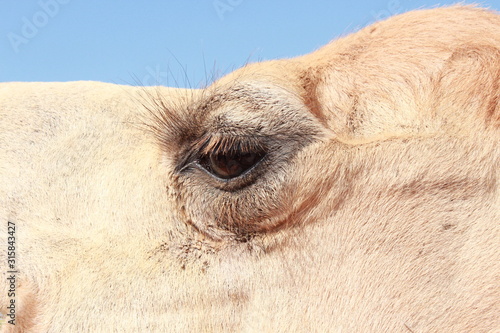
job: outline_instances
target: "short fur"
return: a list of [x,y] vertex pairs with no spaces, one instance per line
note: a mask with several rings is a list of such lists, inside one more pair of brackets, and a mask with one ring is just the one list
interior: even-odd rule
[[[302,57],[251,64],[223,78],[204,90],[126,87],[94,82],[0,84],[0,223],[15,222],[18,276],[16,327],[4,323],[1,332],[490,332],[500,330],[499,186],[500,166],[500,15],[483,9],[458,6],[406,13],[375,24]],[[200,153],[263,150],[266,155],[254,169],[231,181],[221,181],[196,164]],[[6,314],[7,284],[1,283],[0,311]],[[6,251],[0,251],[0,271],[6,280]],[[7,227],[1,227],[0,244],[6,248]]]

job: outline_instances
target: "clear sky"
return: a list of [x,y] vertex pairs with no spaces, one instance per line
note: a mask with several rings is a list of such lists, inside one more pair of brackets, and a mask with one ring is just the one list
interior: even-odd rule
[[[150,0],[146,1],[130,0],[0,0],[0,81],[60,81],[93,80],[124,84],[164,85],[197,87],[214,73],[219,76],[241,66],[247,62],[295,56],[311,52],[335,38],[350,33],[379,19],[414,9],[457,3],[456,1],[406,0],[297,1],[271,0],[212,0],[184,1]],[[479,1],[479,4],[500,11],[500,0]]]

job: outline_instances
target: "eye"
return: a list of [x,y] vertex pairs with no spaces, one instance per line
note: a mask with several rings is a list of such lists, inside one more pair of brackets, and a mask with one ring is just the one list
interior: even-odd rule
[[210,153],[201,157],[199,163],[203,168],[216,177],[229,180],[237,177],[241,175],[252,168],[262,160],[266,153],[262,151],[256,152],[244,152],[234,151],[236,152],[218,153]]

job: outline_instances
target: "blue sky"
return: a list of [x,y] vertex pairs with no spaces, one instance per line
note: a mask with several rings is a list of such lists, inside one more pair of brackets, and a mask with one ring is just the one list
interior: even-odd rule
[[[374,21],[409,10],[456,3],[452,1],[403,0],[301,1],[237,0],[177,1],[155,0],[144,1],[130,0],[111,1],[83,0],[0,0],[0,82],[15,81],[59,81],[92,80],[124,84],[165,85],[183,87],[197,87],[207,81],[213,73],[219,76],[241,66],[247,62],[296,56],[310,52],[339,36],[352,32]],[[480,1],[485,6],[500,11],[500,0]]]

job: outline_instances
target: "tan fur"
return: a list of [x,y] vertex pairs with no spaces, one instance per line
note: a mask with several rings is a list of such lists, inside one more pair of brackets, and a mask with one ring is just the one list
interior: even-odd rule
[[[6,221],[15,222],[18,272],[16,327],[3,323],[2,332],[491,332],[500,330],[499,186],[500,164],[500,15],[473,7],[453,7],[408,13],[375,24],[302,57],[251,64],[201,90],[126,87],[94,82],[56,83],[9,83],[0,85],[0,217],[2,225],[0,244],[6,248]],[[246,151],[264,150],[267,154],[255,169],[239,178],[224,183],[188,162],[215,151],[226,153],[237,150]],[[9,299],[3,282],[0,297],[2,314]],[[6,251],[0,251],[0,271],[6,279]]]

